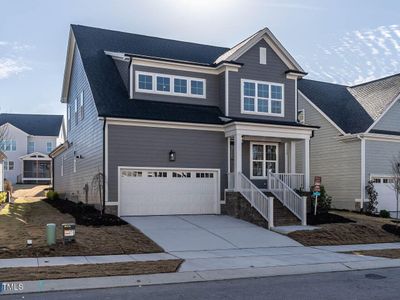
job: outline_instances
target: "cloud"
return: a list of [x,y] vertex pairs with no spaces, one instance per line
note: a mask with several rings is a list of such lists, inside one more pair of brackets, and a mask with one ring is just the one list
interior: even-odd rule
[[31,68],[25,63],[23,58],[19,56],[26,50],[30,50],[34,48],[33,46],[27,44],[23,44],[18,42],[0,41],[0,80],[3,79],[8,78],[11,76],[16,75],[25,71],[31,70]]
[[31,69],[30,67],[25,65],[20,59],[6,58],[1,58],[0,56],[0,79],[4,79],[9,77]]
[[320,80],[344,84],[355,84],[371,80],[400,72],[400,25],[392,25],[388,26],[380,26],[376,28],[364,30],[357,30],[346,33],[342,36],[331,37],[329,45],[318,45],[314,49],[314,53],[301,56],[305,66],[311,77]]

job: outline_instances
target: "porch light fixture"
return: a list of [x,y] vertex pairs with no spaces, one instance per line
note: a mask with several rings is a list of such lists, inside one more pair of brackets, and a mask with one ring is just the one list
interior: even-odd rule
[[174,161],[176,160],[176,155],[175,151],[171,150],[170,149],[169,156],[169,161],[173,162]]

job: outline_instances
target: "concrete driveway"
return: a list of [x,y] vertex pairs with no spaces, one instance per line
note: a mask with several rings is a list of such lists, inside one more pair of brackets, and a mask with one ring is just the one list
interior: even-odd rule
[[124,217],[123,219],[140,230],[163,248],[166,252],[183,251],[202,251],[253,248],[260,248],[283,247],[301,246],[302,245],[287,237],[252,224],[232,217],[220,215],[185,215],[183,216],[156,216],[134,217]]

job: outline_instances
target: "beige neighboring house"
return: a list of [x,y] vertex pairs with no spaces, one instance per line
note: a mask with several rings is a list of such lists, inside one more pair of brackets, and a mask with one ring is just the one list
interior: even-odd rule
[[7,157],[6,156],[3,152],[0,151],[0,192],[3,191],[4,191],[4,161],[5,161]]

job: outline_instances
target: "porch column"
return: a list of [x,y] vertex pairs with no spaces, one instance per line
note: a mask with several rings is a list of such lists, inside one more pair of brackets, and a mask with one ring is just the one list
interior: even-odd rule
[[235,189],[237,192],[240,188],[240,179],[239,175],[242,171],[242,134],[238,133],[235,134],[234,149],[234,162],[235,182]]
[[290,173],[296,173],[296,143],[295,141],[291,141],[290,156]]
[[304,140],[305,147],[304,148],[304,187],[305,191],[309,191],[310,189],[310,138],[308,138]]

